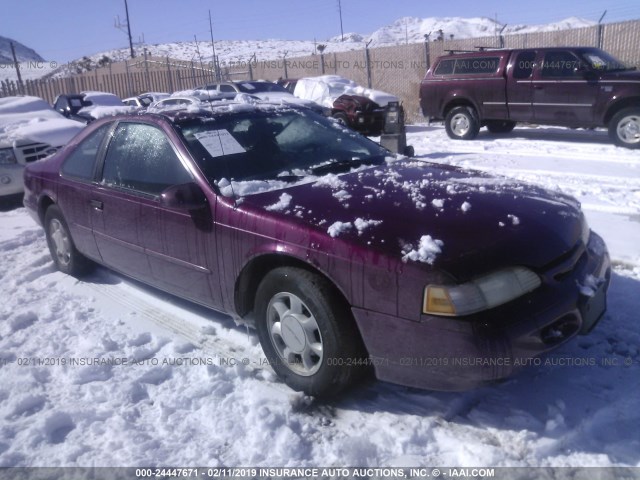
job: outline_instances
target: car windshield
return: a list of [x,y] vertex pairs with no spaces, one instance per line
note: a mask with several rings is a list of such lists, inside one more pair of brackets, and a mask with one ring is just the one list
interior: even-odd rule
[[176,125],[198,165],[212,185],[223,179],[237,182],[261,180],[265,181],[274,180],[288,182],[303,179],[308,176],[329,173],[342,173],[363,165],[382,163],[389,152],[373,142],[321,116],[311,112],[280,108],[276,110],[260,109],[208,118],[185,121]]
[[616,71],[631,70],[632,68],[625,64],[625,63],[606,52],[599,49],[585,49],[580,52],[582,57],[592,69],[602,71]]
[[289,93],[285,88],[281,86],[274,83],[268,82],[241,82],[237,84],[238,88],[241,92],[246,93],[252,94],[259,93],[272,92]]

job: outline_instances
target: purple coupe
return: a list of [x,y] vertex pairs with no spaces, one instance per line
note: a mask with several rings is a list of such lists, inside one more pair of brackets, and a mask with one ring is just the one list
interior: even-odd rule
[[79,276],[96,262],[152,286],[255,325],[265,355],[274,370],[291,388],[316,396],[334,395],[373,369],[378,379],[429,389],[462,390],[509,376],[521,365],[578,335],[588,333],[604,314],[611,266],[604,241],[590,230],[576,200],[569,197],[510,180],[413,159],[395,158],[375,143],[311,111],[292,107],[227,104],[209,108],[111,117],[94,122],[56,155],[28,166],[25,172],[25,205],[44,229],[54,262],[62,272]]

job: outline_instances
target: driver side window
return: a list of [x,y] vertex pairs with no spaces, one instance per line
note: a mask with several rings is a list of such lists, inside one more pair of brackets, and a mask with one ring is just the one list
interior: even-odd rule
[[192,177],[181,163],[164,132],[157,128],[150,125],[124,122],[119,124],[114,133],[105,158],[103,173],[103,183],[110,186],[118,187],[158,196],[167,187],[192,181]]

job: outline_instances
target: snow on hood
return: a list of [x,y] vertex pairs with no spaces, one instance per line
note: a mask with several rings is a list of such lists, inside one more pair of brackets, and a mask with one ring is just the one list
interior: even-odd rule
[[[363,168],[345,174],[311,178],[293,185],[273,179],[271,187],[254,182],[244,185],[233,185],[234,194],[247,193],[241,204],[244,208],[256,208],[259,212],[280,204],[283,208],[271,213],[290,217],[341,240],[362,245],[408,261],[432,263],[459,278],[485,273],[488,257],[496,268],[518,265],[542,267],[573,248],[580,239],[584,221],[577,202],[570,197],[512,180],[425,162],[401,160],[383,165]],[[287,193],[285,206],[282,194]]]
[[43,100],[37,97],[12,97],[0,98],[0,143],[5,144],[12,144],[13,142],[28,141],[43,143],[56,147],[64,145],[85,126],[81,123],[67,119],[54,110]]
[[79,122],[64,118],[54,119],[36,118],[23,123],[11,125],[0,131],[0,139],[5,138],[12,143],[27,140],[50,145],[56,147],[62,146],[69,142],[74,136],[84,128],[84,125]]
[[313,101],[327,107],[332,107],[335,100],[342,95],[357,95],[366,97],[384,108],[389,102],[400,102],[399,97],[382,91],[365,88],[346,78],[335,75],[325,75],[323,76],[303,78],[297,82],[294,92],[294,96],[304,99]]

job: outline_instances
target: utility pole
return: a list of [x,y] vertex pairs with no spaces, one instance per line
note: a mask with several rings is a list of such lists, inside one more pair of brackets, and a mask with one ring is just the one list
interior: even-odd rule
[[597,28],[597,46],[598,48],[602,48],[602,36],[603,28],[602,21],[607,13],[607,10],[604,10],[603,14],[601,16],[598,21]]
[[342,19],[341,0],[338,0],[338,7],[340,20],[341,34],[341,41],[344,42],[343,22]]
[[209,18],[210,30],[212,50],[213,54],[212,63],[212,67],[215,73],[215,76],[214,81],[220,81],[219,76],[217,65],[215,46],[213,35],[212,22],[211,12],[209,8],[208,14],[209,12]]
[[22,79],[20,71],[19,63],[15,52],[15,47],[13,42],[10,42],[10,46],[15,67],[18,79],[18,84],[20,93],[24,95],[24,91]]
[[131,58],[135,58],[135,53],[133,47],[131,32],[130,25],[130,20],[129,16],[127,0],[125,0],[126,25],[127,25],[128,36],[130,45],[130,50]]
[[130,48],[130,54],[131,58],[135,58],[135,54],[133,46],[130,24],[128,8],[127,0],[124,0],[125,2],[126,21],[124,25],[120,21],[119,16],[117,16],[115,22],[114,26],[124,32],[124,28],[126,25],[126,32],[128,36]]

